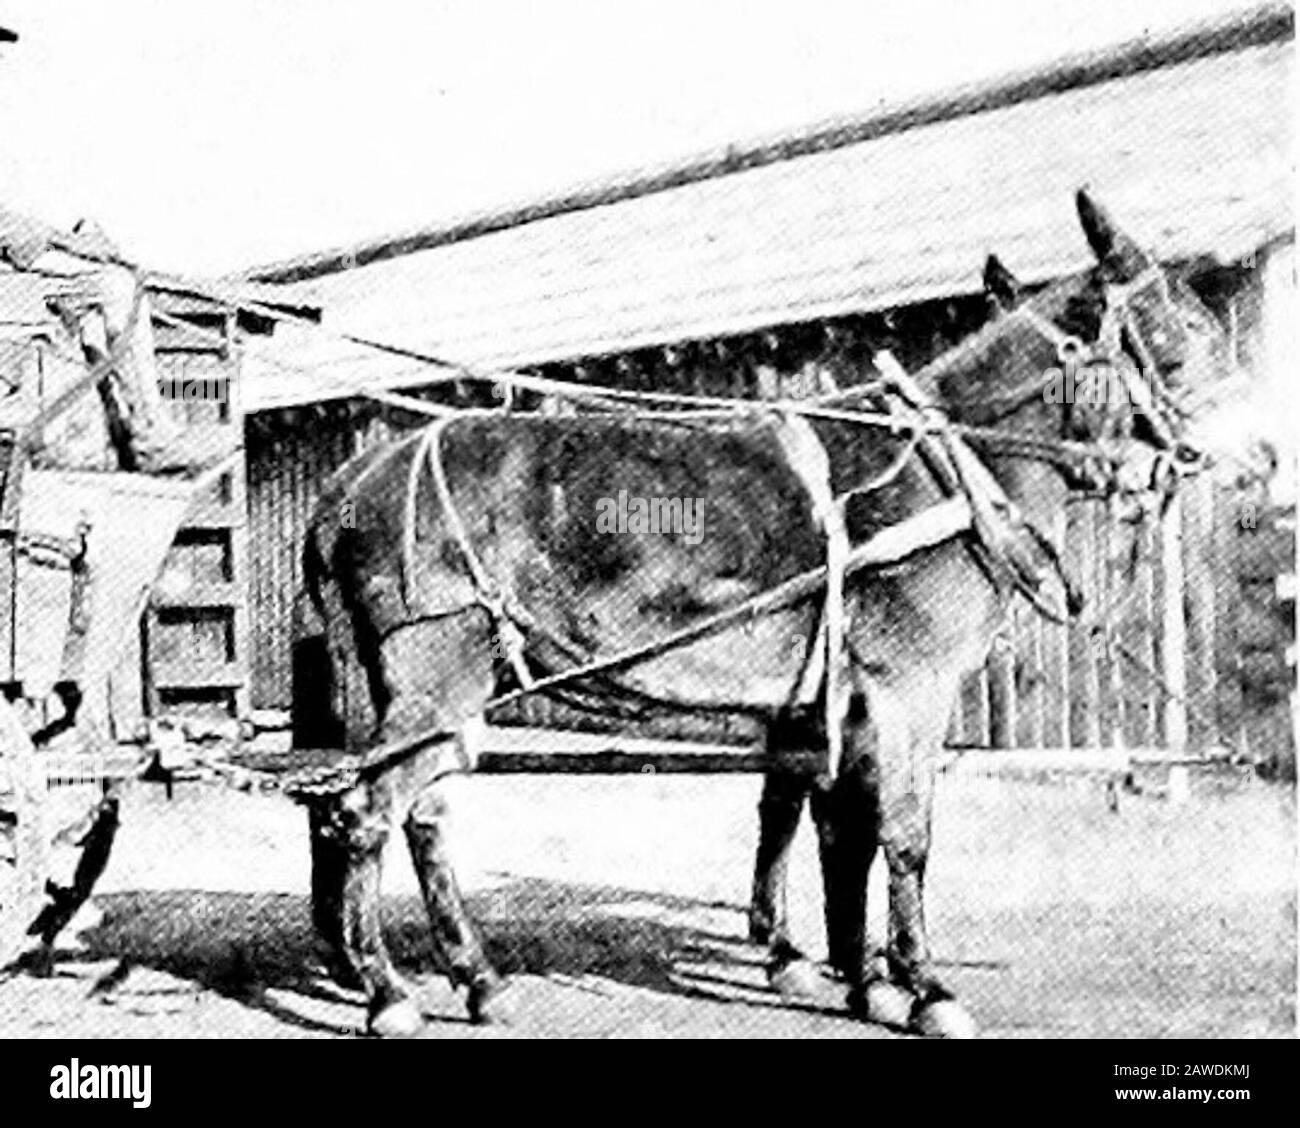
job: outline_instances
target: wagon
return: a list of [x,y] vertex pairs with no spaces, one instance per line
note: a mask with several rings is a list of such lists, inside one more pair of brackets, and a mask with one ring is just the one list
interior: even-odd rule
[[[0,967],[10,962],[35,935],[47,946],[84,900],[106,863],[117,825],[116,784],[148,766],[148,750],[124,751],[111,738],[109,679],[191,500],[212,478],[173,479],[113,471],[33,469],[21,441],[9,444],[0,522],[0,632],[14,676],[6,696],[0,699]],[[60,782],[91,786],[95,799],[73,812],[50,802],[50,785]],[[57,840],[77,850],[75,866],[62,885],[54,880],[52,846]]]

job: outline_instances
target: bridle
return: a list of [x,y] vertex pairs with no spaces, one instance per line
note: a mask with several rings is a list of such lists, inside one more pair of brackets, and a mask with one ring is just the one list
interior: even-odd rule
[[[1150,445],[1157,453],[1149,489],[1168,494],[1178,479],[1203,467],[1205,456],[1177,436],[1181,421],[1166,379],[1142,331],[1133,308],[1133,298],[1149,289],[1160,286],[1168,303],[1168,281],[1159,263],[1151,263],[1129,282],[1106,285],[1105,305],[1097,338],[1089,345],[1025,303],[1005,314],[1026,324],[1054,347],[1060,367],[1031,377],[997,399],[1005,406],[1003,417],[1044,392],[1062,373],[1092,368],[1114,374],[1123,390],[1123,399],[1145,420]],[[1084,441],[1069,437],[1079,404],[1067,403],[1062,420],[1062,434],[1056,439],[1025,436],[997,426],[961,427],[963,438],[986,453],[1045,462],[1059,469],[1073,488],[1107,497],[1121,491],[1121,461],[1102,442],[1110,425],[1113,404],[1107,402],[1099,422]]]

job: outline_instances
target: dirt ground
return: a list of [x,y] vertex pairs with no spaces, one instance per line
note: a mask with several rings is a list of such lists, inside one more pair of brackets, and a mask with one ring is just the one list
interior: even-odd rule
[[[1296,951],[1294,792],[1257,782],[1232,785],[1198,779],[1187,803],[1127,794],[1113,813],[1098,781],[1038,782],[945,777],[940,787],[928,889],[931,933],[941,973],[972,1010],[987,1037],[1265,1037],[1294,1035]],[[842,1014],[842,990],[828,981],[819,1004],[792,1008],[766,988],[760,953],[742,941],[760,783],[757,777],[495,777],[455,781],[456,831],[462,878],[497,963],[516,979],[511,1028],[469,1027],[459,998],[433,970],[414,878],[400,841],[389,856],[385,910],[395,959],[421,983],[430,1037],[587,1036],[893,1037]],[[158,787],[137,784],[126,794],[117,849],[95,901],[103,921],[68,938],[51,979],[18,974],[0,982],[0,1036],[256,1037],[354,1036],[363,1020],[359,997],[333,987],[313,972],[305,814],[286,800],[193,783],[179,785],[171,802]],[[824,952],[814,845],[805,824],[791,875],[792,906],[800,939],[815,956]],[[880,884],[873,879],[875,931],[882,933]]]

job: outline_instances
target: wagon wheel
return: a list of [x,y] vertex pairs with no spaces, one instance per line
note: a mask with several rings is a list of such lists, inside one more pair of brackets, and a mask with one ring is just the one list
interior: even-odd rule
[[[10,702],[0,699],[0,969],[40,944],[33,967],[47,970],[55,939],[89,897],[108,860],[118,825],[118,798],[107,793],[84,816],[55,835],[46,802],[46,780],[40,754],[33,745]],[[53,843],[67,841],[76,849],[76,860],[69,884],[59,884],[50,879],[57,866]]]
[[0,697],[0,967],[7,965],[29,944],[27,931],[40,912],[46,898],[45,889],[49,860],[49,842],[45,827],[45,778],[35,750],[12,705]]

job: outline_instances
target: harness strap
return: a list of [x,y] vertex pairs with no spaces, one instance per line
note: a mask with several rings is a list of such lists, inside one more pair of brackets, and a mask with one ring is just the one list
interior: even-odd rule
[[827,776],[835,779],[843,756],[842,722],[847,714],[849,697],[847,673],[846,620],[844,601],[844,581],[848,563],[849,545],[843,500],[837,500],[832,491],[829,455],[808,420],[785,411],[777,416],[776,437],[790,467],[795,471],[811,500],[814,517],[826,539],[826,591],[819,635],[796,691],[796,699],[805,704],[815,699],[824,673],[827,747]]
[[[984,549],[991,563],[1043,616],[1056,623],[1068,622],[1083,607],[1080,593],[1066,573],[1058,552],[1047,537],[1023,516],[970,446],[952,428],[942,427],[924,439],[933,461],[946,469],[947,487],[960,489],[970,507],[976,542]],[[877,364],[885,370],[903,400],[914,409],[944,418],[916,381],[888,353],[877,357]],[[1042,553],[1060,581],[1065,594],[1065,611],[1057,610],[1042,597],[1044,570],[1035,559],[1035,549]]]
[[403,577],[409,593],[414,581],[416,526],[416,504],[421,468],[426,465],[448,527],[469,570],[476,594],[476,601],[488,611],[499,639],[504,644],[505,654],[521,686],[529,690],[535,683],[524,656],[525,639],[506,607],[506,598],[491,577],[471,541],[450,491],[441,454],[441,439],[452,419],[448,416],[425,429],[413,459],[408,483],[403,538]]

